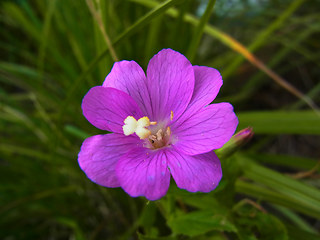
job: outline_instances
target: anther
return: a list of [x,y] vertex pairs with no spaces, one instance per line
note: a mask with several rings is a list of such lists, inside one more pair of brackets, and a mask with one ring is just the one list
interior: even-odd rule
[[159,129],[157,133],[156,132],[156,137],[158,141],[161,141],[162,139],[162,131],[163,133],[162,129]]
[[169,136],[171,135],[171,130],[169,126],[168,126],[166,130],[166,135]]
[[174,116],[173,111],[171,111],[170,118],[171,122],[172,121]]

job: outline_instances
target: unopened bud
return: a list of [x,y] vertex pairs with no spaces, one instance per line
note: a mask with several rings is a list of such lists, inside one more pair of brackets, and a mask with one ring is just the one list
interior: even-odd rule
[[223,147],[215,151],[219,158],[220,159],[224,159],[230,156],[234,153],[241,147],[245,144],[252,138],[254,134],[252,130],[252,127],[248,127],[248,128],[243,129],[238,132],[234,135],[232,137]]
[[233,139],[236,145],[241,146],[245,144],[252,138],[254,134],[252,130],[252,127],[248,127],[246,128],[241,130],[232,137],[231,140]]

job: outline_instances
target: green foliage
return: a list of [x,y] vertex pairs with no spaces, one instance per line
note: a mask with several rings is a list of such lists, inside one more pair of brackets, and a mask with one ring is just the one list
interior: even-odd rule
[[225,216],[216,214],[206,211],[194,211],[191,213],[185,213],[178,216],[173,216],[168,219],[168,224],[172,231],[178,234],[183,234],[189,236],[195,236],[199,235],[215,230],[219,231],[236,232],[236,227],[230,222],[228,220]]
[[[319,105],[320,95],[319,72],[320,60],[318,39],[320,30],[319,1],[294,0],[273,1],[151,0],[91,0],[101,16],[105,32],[112,42],[109,46],[85,0],[5,0],[0,3],[1,47],[0,76],[0,239],[130,239],[155,240],[190,239],[200,240],[255,239],[292,239],[296,240],[319,239],[320,203],[319,158],[320,112],[306,107],[306,95]],[[78,166],[77,157],[82,141],[89,136],[103,133],[89,124],[83,116],[80,108],[82,98],[91,87],[101,84],[114,63],[111,51],[120,59],[136,60],[145,70],[150,58],[162,48],[172,48],[188,56],[194,65],[204,65],[217,68],[223,74],[224,84],[216,102],[225,101],[232,103],[239,118],[239,130],[251,126],[255,135],[246,146],[239,146],[236,138],[216,153],[221,157],[223,177],[217,189],[209,193],[190,193],[176,187],[173,181],[167,195],[161,200],[150,202],[143,198],[131,198],[121,189],[107,189],[90,182]],[[287,91],[290,87],[277,85],[279,76],[304,95],[298,98]]]

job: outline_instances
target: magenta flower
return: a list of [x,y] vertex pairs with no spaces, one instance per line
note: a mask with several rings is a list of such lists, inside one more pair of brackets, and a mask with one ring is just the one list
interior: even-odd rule
[[191,192],[209,192],[216,188],[222,176],[221,166],[219,160],[213,150],[222,147],[231,137],[235,131],[238,121],[232,106],[228,103],[220,103],[208,105],[214,100],[222,84],[222,78],[218,71],[212,68],[201,66],[194,66],[181,54],[170,49],[163,49],[149,61],[146,75],[140,66],[134,61],[126,61],[116,62],[102,86],[92,87],[84,98],[82,104],[83,113],[87,120],[96,127],[114,133],[89,137],[83,143],[78,158],[79,164],[82,169],[92,181],[106,187],[122,187],[131,197],[144,196],[150,200],[156,200],[165,195],[169,187],[171,174],[179,188],[185,189]]

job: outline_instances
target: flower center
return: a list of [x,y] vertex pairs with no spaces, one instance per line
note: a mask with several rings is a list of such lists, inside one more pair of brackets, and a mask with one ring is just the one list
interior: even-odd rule
[[[164,124],[157,124],[157,122],[150,122],[149,118],[145,116],[137,120],[132,116],[128,116],[124,121],[123,129],[124,135],[128,136],[134,133],[142,140],[145,140],[144,146],[151,149],[156,149],[171,145],[171,131],[170,127],[165,127]],[[173,118],[173,112],[171,112],[170,120],[174,119]],[[156,125],[158,126],[151,126]]]
[[148,141],[146,141],[145,146],[152,149],[156,149],[171,145],[171,131],[170,127],[167,127],[165,131],[161,130],[163,129],[161,128],[154,133],[156,134],[152,134],[148,137]]

